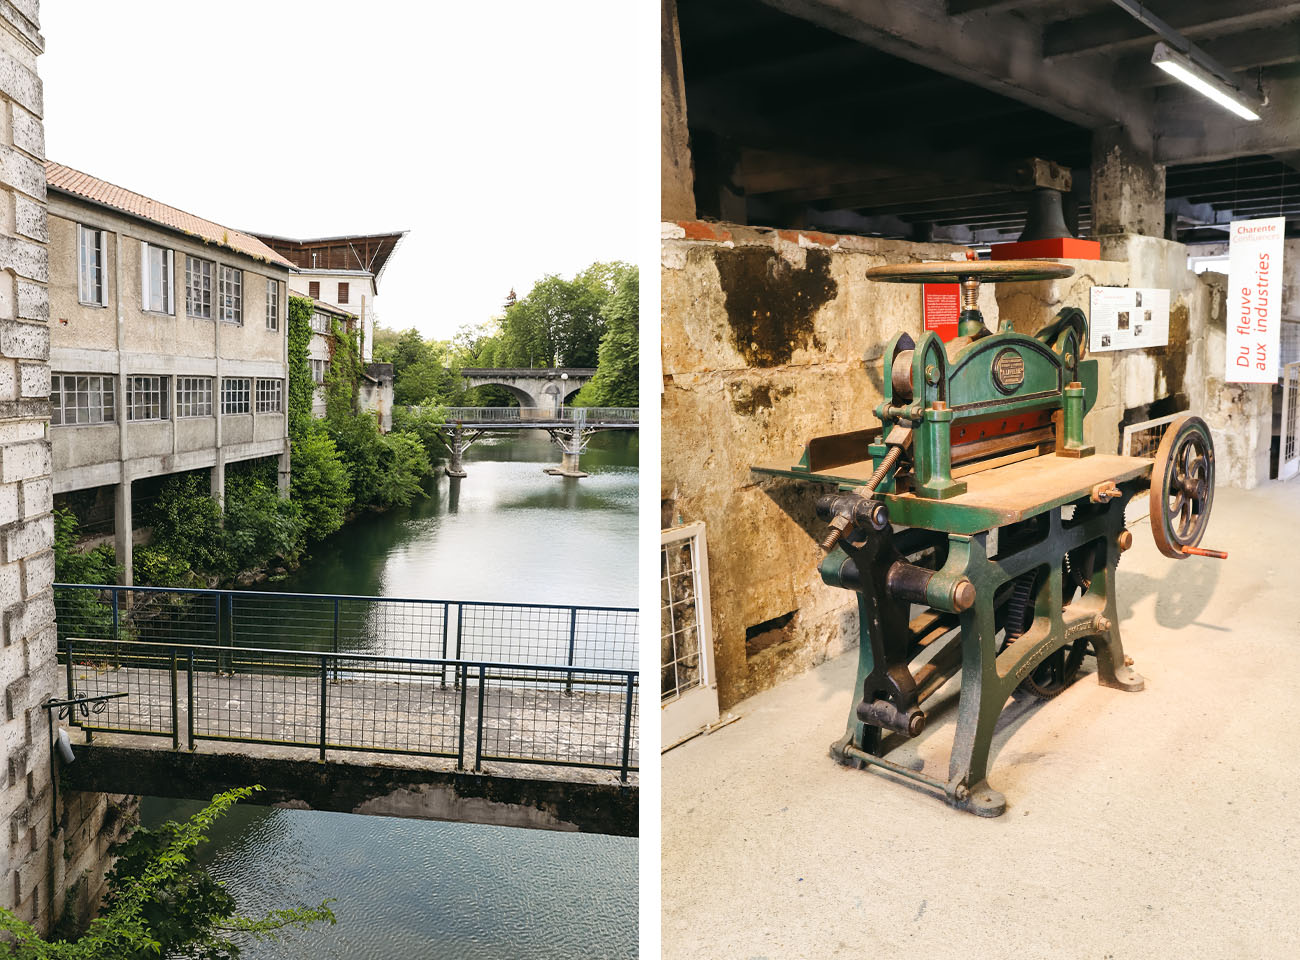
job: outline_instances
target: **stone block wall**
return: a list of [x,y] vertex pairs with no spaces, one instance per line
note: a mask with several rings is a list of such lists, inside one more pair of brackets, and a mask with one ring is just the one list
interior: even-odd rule
[[792,481],[759,480],[749,471],[752,464],[796,462],[807,439],[875,426],[873,407],[880,402],[883,346],[900,328],[921,334],[920,288],[908,285],[870,283],[863,276],[868,267],[888,262],[963,257],[967,248],[685,221],[663,224],[662,319],[664,390],[662,401],[662,481],[665,511],[673,521],[707,523],[718,690],[723,708],[849,648],[857,639],[857,608],[850,593],[824,586],[818,574],[820,528],[813,512],[816,491]]
[[50,379],[47,229],[42,90],[36,64],[45,43],[39,31],[39,0],[0,0],[0,633],[0,681],[4,710],[0,725],[0,832],[0,904],[46,932],[68,906],[70,916],[86,918],[100,896],[108,847],[128,821],[131,805],[99,794],[60,794],[60,810],[54,812],[47,716],[40,704],[63,692],[56,660],[51,454],[48,436]]

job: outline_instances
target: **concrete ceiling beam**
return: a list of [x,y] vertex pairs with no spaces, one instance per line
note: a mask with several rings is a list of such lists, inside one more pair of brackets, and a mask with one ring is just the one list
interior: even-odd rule
[[[1051,22],[1044,27],[1042,38],[1042,57],[1059,65],[1073,58],[1132,49],[1160,39],[1156,33],[1121,9],[1117,7],[1088,15]],[[1188,37],[1216,36],[1289,20],[1300,14],[1300,3],[1293,0],[1237,0],[1227,4],[1219,0],[1182,0],[1167,14],[1166,23]]]
[[1153,113],[1150,94],[1139,90],[1117,87],[1092,64],[1044,64],[1042,54],[1042,34],[1038,27],[1010,13],[960,19],[949,16],[944,0],[917,0],[907,3],[863,3],[852,0],[761,0],[767,5],[893,55],[991,90],[1088,129],[1118,124],[1129,129],[1139,146],[1148,145]]
[[1293,155],[1300,140],[1300,77],[1288,76],[1270,77],[1266,72],[1263,85],[1269,102],[1259,109],[1260,121],[1247,121],[1237,117],[1190,90],[1169,90],[1157,100],[1157,135],[1155,147],[1155,162],[1167,165],[1201,163],[1261,154]]
[[[1281,25],[1255,29],[1199,44],[1200,49],[1232,71],[1300,62],[1300,18]],[[1139,52],[1121,58],[1116,65],[1114,74],[1120,81],[1143,87],[1169,86],[1180,82],[1151,63],[1151,50],[1145,45]],[[1241,85],[1254,87],[1254,77],[1239,76],[1235,78]],[[1148,47],[1154,48],[1154,35]]]

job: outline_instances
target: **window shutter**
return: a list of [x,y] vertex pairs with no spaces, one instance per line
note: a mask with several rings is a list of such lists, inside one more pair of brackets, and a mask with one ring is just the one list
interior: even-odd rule
[[340,282],[338,285],[338,303],[345,304],[349,302],[349,284],[345,282]]
[[168,250],[166,256],[167,284],[165,310],[168,314],[174,314],[174,251]]
[[320,283],[317,281],[309,281],[309,296],[315,299],[319,299],[320,295]]

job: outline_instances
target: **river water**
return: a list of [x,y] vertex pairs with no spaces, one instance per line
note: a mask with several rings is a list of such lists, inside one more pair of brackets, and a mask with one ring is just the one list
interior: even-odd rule
[[[332,898],[338,924],[289,935],[284,943],[249,944],[245,958],[476,960],[613,960],[637,955],[637,848],[635,839],[268,808],[241,803],[219,824],[200,856],[248,914]],[[634,432],[596,435],[581,462],[591,476],[578,481],[545,475],[541,468],[558,464],[559,453],[544,434],[532,431],[506,439],[482,440],[467,452],[465,481],[439,477],[426,499],[387,514],[360,518],[314,549],[312,558],[288,579],[267,589],[400,597],[635,606],[636,600],[637,439]],[[141,809],[145,825],[188,816],[202,804],[146,798]]]

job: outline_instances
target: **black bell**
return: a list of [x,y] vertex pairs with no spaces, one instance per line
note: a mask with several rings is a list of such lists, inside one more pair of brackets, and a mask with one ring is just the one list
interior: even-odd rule
[[1030,195],[1024,230],[1018,239],[1022,242],[1026,241],[1074,237],[1072,233],[1065,223],[1062,204],[1062,192],[1051,188],[1041,187],[1035,189]]

